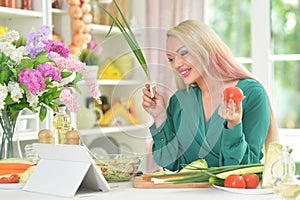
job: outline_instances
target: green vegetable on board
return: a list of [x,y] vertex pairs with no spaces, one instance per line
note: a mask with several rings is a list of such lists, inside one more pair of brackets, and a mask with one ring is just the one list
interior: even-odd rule
[[224,187],[224,179],[219,178],[215,176],[211,176],[210,178],[209,176],[209,183],[215,185]]
[[262,173],[264,168],[263,164],[262,166],[257,166],[245,168],[233,170],[217,174],[216,176],[219,178],[224,179],[228,178],[226,177],[232,174],[242,175],[247,173],[249,174],[258,173]]
[[[220,179],[224,179],[228,176],[227,175],[235,173],[239,173],[240,175],[248,173],[254,173],[261,174],[263,170],[263,164],[246,164],[242,165],[235,165],[216,167],[194,167],[192,171],[174,173],[172,174],[166,174],[153,176],[150,178],[160,178],[164,177],[166,183],[167,182],[175,183],[179,184],[184,183],[205,182],[209,182],[209,179],[213,179],[210,181],[215,181]],[[210,177],[214,177],[216,179],[214,179]],[[170,178],[167,177],[169,176]]]

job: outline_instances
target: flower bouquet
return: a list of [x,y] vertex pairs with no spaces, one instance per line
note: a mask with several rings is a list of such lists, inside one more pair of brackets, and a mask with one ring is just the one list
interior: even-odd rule
[[85,79],[87,87],[94,98],[97,99],[101,95],[96,84],[96,80],[90,79],[87,69],[86,64],[79,61],[76,56],[70,54],[70,50],[64,46],[61,42],[49,39],[52,31],[49,26],[43,26],[36,32],[29,32],[26,45],[17,45],[20,38],[19,32],[11,31],[4,33],[0,39],[0,121],[3,131],[0,152],[0,159],[4,157],[12,157],[12,140],[18,116],[21,111],[26,108],[35,113],[39,113],[39,118],[42,122],[47,115],[49,109],[57,111],[57,104],[65,104],[70,111],[78,111],[80,107],[79,102],[79,96],[80,90],[77,85],[78,81]]

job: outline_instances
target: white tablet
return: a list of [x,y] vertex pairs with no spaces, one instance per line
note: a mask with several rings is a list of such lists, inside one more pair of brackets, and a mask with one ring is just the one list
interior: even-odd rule
[[33,173],[23,188],[23,190],[34,192],[49,194],[67,197],[72,197],[75,195],[79,188],[89,189],[89,190],[106,192],[110,190],[110,188],[99,167],[97,166],[85,147],[78,145],[66,145],[42,144],[36,143],[32,146],[37,152],[40,158],[40,159]]

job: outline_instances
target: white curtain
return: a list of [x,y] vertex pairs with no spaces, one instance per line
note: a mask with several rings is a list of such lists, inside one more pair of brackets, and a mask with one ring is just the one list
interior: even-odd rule
[[[146,35],[147,47],[145,50],[146,58],[148,63],[152,81],[157,87],[159,92],[163,94],[167,103],[170,97],[175,91],[177,89],[178,83],[174,78],[172,71],[168,64],[165,51],[166,35],[166,31],[171,27],[186,19],[190,19],[203,20],[204,12],[204,0],[146,0],[146,28],[147,26]],[[160,169],[153,160],[151,152],[152,140],[150,135],[147,142],[147,149],[149,156],[147,160],[147,171],[154,171]]]

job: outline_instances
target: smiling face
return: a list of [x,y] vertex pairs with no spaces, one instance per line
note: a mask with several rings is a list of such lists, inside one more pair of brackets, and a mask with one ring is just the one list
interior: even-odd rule
[[186,84],[190,84],[195,83],[197,79],[201,78],[200,64],[196,59],[195,57],[191,55],[191,54],[185,46],[177,37],[173,36],[169,36],[167,40],[167,44],[166,46],[167,52],[167,56],[168,60],[171,65],[172,68],[178,73],[180,77],[182,77],[185,83]]

